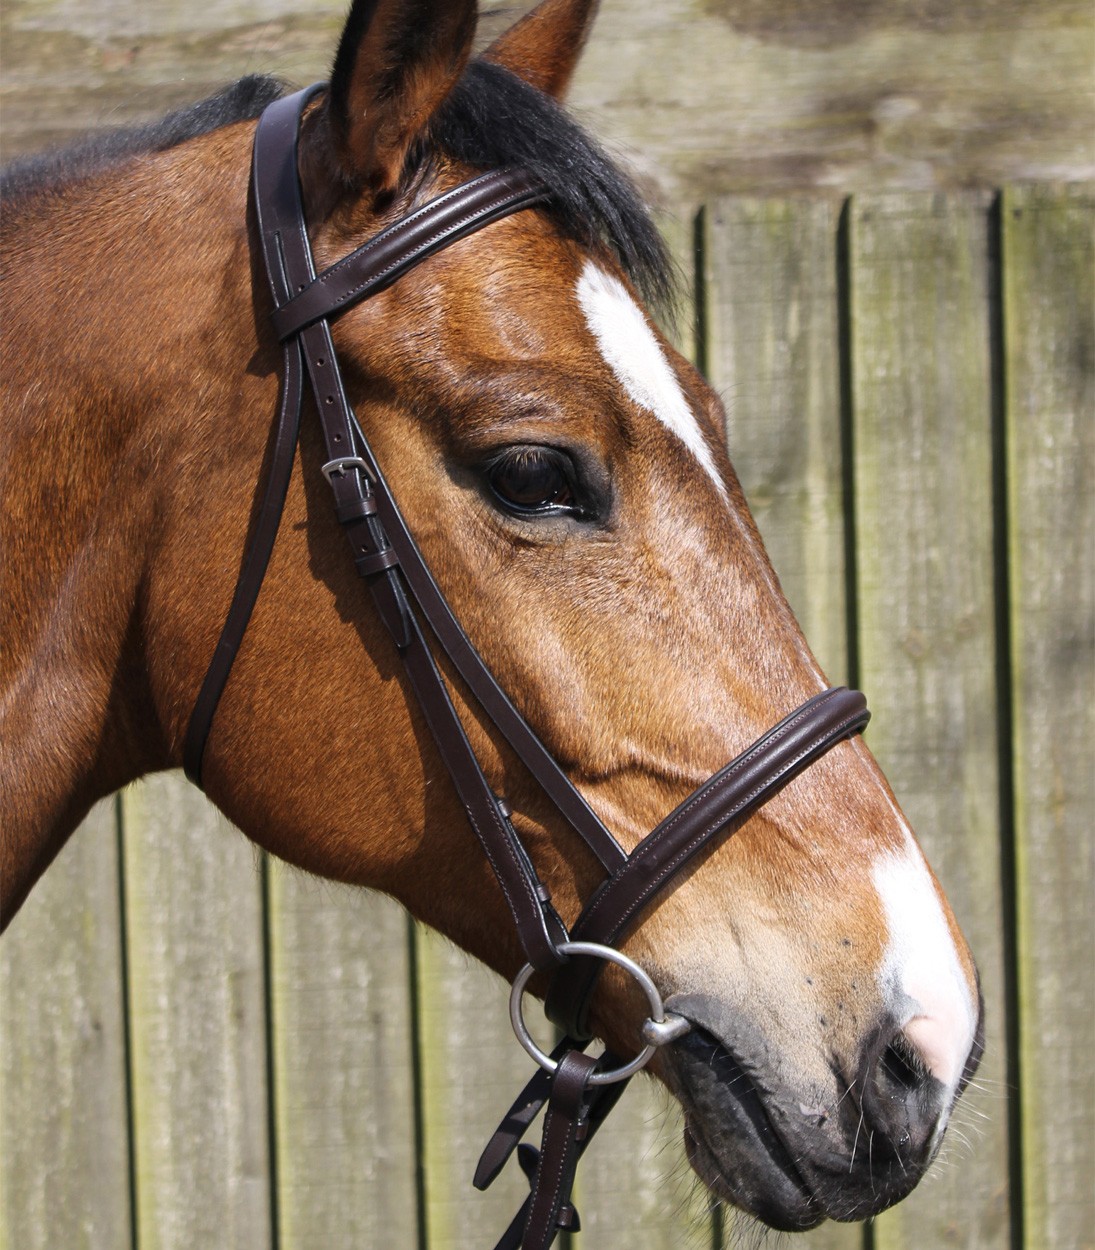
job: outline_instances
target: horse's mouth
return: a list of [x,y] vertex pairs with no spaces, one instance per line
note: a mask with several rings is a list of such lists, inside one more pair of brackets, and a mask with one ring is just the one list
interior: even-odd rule
[[[685,1147],[691,1167],[712,1192],[780,1231],[806,1231],[823,1221],[828,1215],[795,1165],[792,1155],[772,1122],[759,1089],[747,1069],[720,1040],[705,1029],[695,1024],[691,1032],[673,1045],[672,1083],[685,1111]],[[711,1105],[719,1107],[719,1128],[713,1135],[709,1127]]]
[[781,1231],[806,1231],[828,1218],[842,1221],[872,1217],[907,1195],[922,1176],[935,1153],[942,1130],[925,1135],[919,1151],[889,1136],[873,1117],[877,1112],[855,1087],[858,1082],[844,1083],[829,1069],[833,1085],[822,1094],[820,1085],[791,1089],[773,1064],[771,1049],[741,1025],[739,1038],[726,1041],[693,1019],[693,1030],[669,1046],[662,1071],[686,1113],[685,1142],[690,1164],[709,1188],[737,1207]]

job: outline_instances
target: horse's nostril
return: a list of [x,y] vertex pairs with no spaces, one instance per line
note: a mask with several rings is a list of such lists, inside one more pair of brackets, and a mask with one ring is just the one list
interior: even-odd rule
[[946,1087],[933,1076],[919,1050],[903,1030],[887,1026],[876,1034],[865,1050],[862,1071],[862,1109],[869,1128],[882,1139],[876,1146],[888,1141],[892,1150],[911,1161],[926,1161],[935,1141],[935,1129],[945,1109]]
[[898,1090],[911,1091],[919,1087],[929,1075],[922,1060],[904,1033],[898,1033],[886,1048],[880,1059],[880,1075]]

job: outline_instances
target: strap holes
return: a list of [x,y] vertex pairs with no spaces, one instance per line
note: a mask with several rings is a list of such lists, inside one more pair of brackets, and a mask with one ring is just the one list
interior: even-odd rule
[[315,363],[317,367],[323,367],[326,363],[325,358],[318,358]]
[[326,404],[330,405],[334,403],[334,397],[330,395],[326,397],[325,402]]

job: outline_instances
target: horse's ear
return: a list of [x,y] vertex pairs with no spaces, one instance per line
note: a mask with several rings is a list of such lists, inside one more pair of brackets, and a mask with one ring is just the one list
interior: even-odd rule
[[477,20],[477,0],[354,0],[342,35],[331,76],[328,111],[336,155],[348,180],[383,194],[397,189],[409,151],[462,73],[470,55]]
[[485,58],[503,66],[534,87],[558,99],[565,94],[592,24],[599,0],[543,0],[538,6],[497,39],[484,53]]

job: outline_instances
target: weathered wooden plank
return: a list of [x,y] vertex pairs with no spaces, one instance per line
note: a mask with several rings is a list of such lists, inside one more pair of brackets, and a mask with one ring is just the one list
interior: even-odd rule
[[875,1222],[877,1250],[931,1246],[1002,1247],[1010,1245],[1004,1088],[1005,1048],[1001,899],[993,524],[992,285],[988,195],[980,194],[867,196],[853,200],[850,241],[851,340],[854,422],[857,582],[861,681],[875,714],[868,738],[935,867],[979,962],[986,1004],[987,1048],[979,1085],[960,1104],[946,1152],[951,1162],[936,1169],[910,1198]]
[[148,779],[122,795],[137,1231],[142,1250],[210,1245],[241,1250],[267,1250],[271,1245],[262,893],[257,851],[179,774],[163,774]]
[[829,0],[668,0],[658,5],[636,5],[630,0],[606,0],[575,80],[574,97],[599,134],[630,150],[654,195],[668,204],[689,197],[698,202],[732,192],[773,194],[795,189],[922,188],[994,184],[1016,178],[1088,177],[1095,164],[1095,106],[1090,89],[1090,46],[1095,15],[1085,0],[970,0],[958,6],[942,0],[894,0],[878,5]]
[[707,375],[726,402],[731,457],[783,588],[816,655],[833,682],[848,680],[845,590],[845,535],[841,421],[839,324],[836,259],[840,206],[836,200],[771,200],[737,197],[716,201],[705,211],[703,236]]
[[413,1041],[407,915],[396,903],[378,894],[321,880],[272,861],[269,873],[277,1197],[279,1250],[325,1250],[329,1247],[415,1247],[418,1243]]
[[[847,681],[848,671],[837,251],[840,205],[835,199],[788,200],[736,197],[717,200],[704,211],[702,237],[706,372],[726,402],[731,457],[787,597],[821,665],[834,683]],[[804,1247],[849,1250],[862,1245],[862,1229],[830,1223],[798,1239]]]
[[5,51],[0,103],[4,112],[3,157],[66,141],[88,130],[146,120],[208,95],[244,73],[272,73],[301,84],[327,75],[347,6],[328,0],[218,0],[198,6],[175,0],[120,0],[91,6],[82,0],[6,0],[0,16],[0,35]]
[[[1090,177],[1095,161],[1090,52],[1094,14],[1088,0],[965,0],[891,0],[886,4],[822,0],[674,0],[653,6],[606,0],[575,83],[574,101],[612,146],[630,150],[645,186],[666,206],[737,191],[770,193],[799,189],[991,185],[1019,178]],[[271,71],[304,83],[327,74],[346,5],[326,0],[219,0],[199,7],[176,0],[119,0],[93,6],[82,0],[6,0],[0,26],[4,46],[3,153],[25,152],[84,128],[154,116],[246,72]],[[533,2],[485,4],[482,31],[487,38]]]
[[5,1250],[119,1250],[131,1244],[128,1119],[116,808],[112,799],[96,807],[36,887],[0,943],[0,1246]]
[[[528,1194],[528,1183],[513,1159],[486,1193],[476,1191],[470,1184],[477,1158],[510,1104],[533,1073],[532,1063],[513,1036],[507,1013],[507,988],[500,978],[431,930],[416,928],[420,1093],[423,1136],[422,1149],[426,1243],[430,1250],[460,1250],[477,1242],[492,1246]],[[526,999],[530,1024],[543,1043],[550,1041],[550,1029],[536,1032],[535,1021],[539,1013],[532,999]]]
[[1095,738],[1095,675],[1092,664],[1095,581],[1095,519],[1092,506],[1092,470],[1095,465],[1095,187],[1025,188],[1007,192],[1003,202],[1009,533],[1014,736],[1013,741],[1019,932],[1021,1105],[1025,1235],[1027,1246],[1095,1246],[1095,1187],[1092,1183],[1091,1149],[1095,1136],[1095,1089],[1089,1052],[1095,990],[1091,967],[1095,938],[1095,852],[1091,837],[1095,790],[1091,745]]
[[633,1081],[583,1159],[576,1192],[583,1230],[571,1239],[575,1250],[614,1250],[622,1245],[635,1250],[710,1250],[713,1245],[712,1201],[688,1165],[682,1145],[683,1120],[679,1108],[662,1085],[643,1075]]

